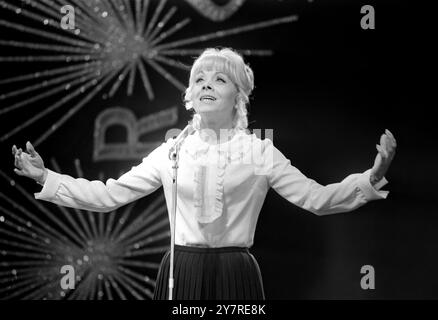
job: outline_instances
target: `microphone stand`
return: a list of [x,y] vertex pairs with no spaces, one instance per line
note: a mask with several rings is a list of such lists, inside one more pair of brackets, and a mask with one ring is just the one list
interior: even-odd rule
[[169,282],[168,280],[169,288],[169,300],[173,300],[174,276],[174,257],[175,235],[176,219],[177,197],[177,174],[179,159],[179,154],[180,148],[185,139],[190,133],[193,128],[190,122],[189,123],[176,139],[175,145],[172,148],[169,153],[169,157],[172,162],[172,167],[173,171],[172,178],[172,210],[170,220],[171,238],[170,259]]
[[172,208],[170,225],[171,233],[170,261],[169,282],[169,300],[173,300],[174,276],[173,278],[174,268],[174,256],[175,234],[176,218],[177,196],[177,172],[178,168],[179,156],[180,143],[177,143],[171,155],[173,173],[172,182]]

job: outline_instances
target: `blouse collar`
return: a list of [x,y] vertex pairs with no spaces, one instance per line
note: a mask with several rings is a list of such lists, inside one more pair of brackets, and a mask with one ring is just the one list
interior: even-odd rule
[[185,142],[183,143],[182,148],[187,153],[194,156],[200,153],[204,153],[210,150],[215,150],[215,151],[231,153],[232,154],[245,152],[246,148],[250,147],[250,143],[248,143],[252,136],[253,135],[249,134],[244,130],[236,130],[233,136],[227,141],[215,144],[211,144],[203,140],[200,135],[200,131],[196,130],[192,135],[188,136]]

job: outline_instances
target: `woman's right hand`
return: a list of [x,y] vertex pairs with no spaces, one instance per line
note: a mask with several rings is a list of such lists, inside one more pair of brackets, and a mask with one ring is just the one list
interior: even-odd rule
[[35,150],[31,143],[27,141],[26,146],[27,153],[23,152],[21,148],[19,149],[14,145],[12,148],[12,152],[14,156],[15,160],[14,162],[15,166],[14,172],[19,175],[34,179],[34,180],[43,185],[47,177],[48,170],[45,168],[43,160],[40,156]]

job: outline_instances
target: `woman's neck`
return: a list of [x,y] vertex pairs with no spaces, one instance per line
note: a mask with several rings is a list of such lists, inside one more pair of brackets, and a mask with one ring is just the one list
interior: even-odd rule
[[212,144],[222,143],[230,140],[234,134],[233,126],[231,120],[225,120],[221,121],[216,119],[209,119],[205,117],[201,117],[201,125],[200,136],[203,141]]

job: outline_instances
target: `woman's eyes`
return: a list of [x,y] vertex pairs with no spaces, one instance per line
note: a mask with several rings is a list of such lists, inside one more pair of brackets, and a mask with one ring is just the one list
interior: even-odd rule
[[[217,77],[216,80],[217,81],[224,83],[226,83],[225,79],[221,78],[222,77]],[[199,83],[204,80],[203,78],[199,78],[195,80],[195,83]]]

